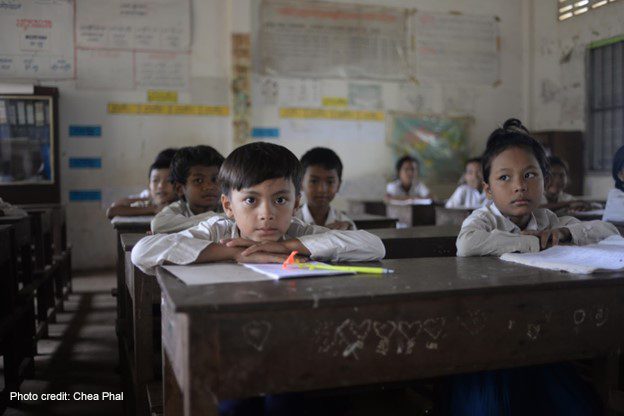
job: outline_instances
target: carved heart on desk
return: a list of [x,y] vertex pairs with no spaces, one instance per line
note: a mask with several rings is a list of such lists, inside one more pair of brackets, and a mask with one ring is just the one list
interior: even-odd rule
[[263,347],[267,340],[271,329],[271,324],[266,321],[251,321],[243,326],[243,334],[245,339],[248,344],[254,347],[257,351],[262,351]]

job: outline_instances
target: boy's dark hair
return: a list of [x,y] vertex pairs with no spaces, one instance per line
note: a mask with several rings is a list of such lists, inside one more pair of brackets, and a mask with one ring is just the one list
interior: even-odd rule
[[564,171],[565,171],[566,175],[569,175],[569,167],[566,161],[563,159],[557,156],[549,156],[548,159],[549,167],[551,168],[554,166],[559,166],[563,167]]
[[299,195],[301,187],[302,171],[301,164],[294,154],[284,146],[265,142],[255,142],[236,148],[224,161],[219,173],[219,179],[223,195],[229,195],[232,189],[239,191],[244,188],[248,188],[270,179],[280,178],[291,179],[295,187],[295,195]]
[[320,166],[327,170],[335,169],[340,181],[342,180],[342,174],[343,166],[340,158],[334,151],[328,148],[316,147],[306,152],[301,158],[302,169],[304,174],[309,166]]
[[395,167],[397,175],[398,175],[401,168],[405,162],[415,162],[417,166],[417,170],[418,169],[420,165],[419,161],[415,158],[409,155],[406,155],[397,160]]
[[480,157],[474,157],[469,159],[468,159],[465,164],[465,166],[466,166],[472,163],[477,163],[481,165],[482,161],[482,158]]
[[615,181],[615,187],[620,190],[624,192],[624,183],[618,176],[619,172],[621,172],[624,168],[624,146],[621,146],[616,152],[614,156],[613,161],[612,174]]
[[186,184],[188,177],[190,168],[199,165],[208,167],[213,166],[220,168],[225,158],[216,150],[213,147],[205,145],[196,145],[198,146],[181,147],[175,154],[171,162],[171,182],[176,183]]
[[157,169],[166,169],[170,168],[171,162],[176,150],[175,148],[167,148],[159,152],[154,161],[150,166],[148,173],[148,179],[151,175],[152,170]]
[[503,127],[497,129],[492,132],[488,139],[485,150],[482,156],[482,160],[483,178],[484,182],[489,184],[489,176],[493,159],[498,155],[509,148],[516,147],[522,148],[528,151],[534,155],[542,171],[545,179],[549,174],[549,166],[545,151],[541,144],[531,136],[529,132],[518,119],[511,118],[504,122]]

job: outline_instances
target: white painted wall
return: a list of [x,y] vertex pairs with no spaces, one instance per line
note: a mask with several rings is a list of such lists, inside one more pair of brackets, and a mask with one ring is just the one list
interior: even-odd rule
[[[615,2],[562,22],[557,21],[557,2],[553,0],[530,0],[526,3],[532,13],[530,32],[532,47],[529,81],[527,114],[529,126],[536,130],[548,130],[553,129],[586,131],[586,80],[585,63],[587,47],[590,42],[620,35],[624,32],[624,2]],[[613,181],[610,174],[588,173],[585,180],[585,193],[597,198],[606,198],[609,189],[613,187]]]
[[[57,85],[61,91],[60,114],[62,184],[62,201],[67,204],[69,238],[74,246],[74,266],[79,269],[113,266],[115,259],[115,240],[112,228],[104,215],[104,207],[96,203],[68,203],[68,190],[73,189],[102,189],[105,198],[126,194],[130,191],[143,189],[147,183],[147,169],[156,153],[164,147],[200,144],[211,144],[226,155],[232,148],[230,119],[226,117],[142,116],[108,115],[106,109],[107,102],[146,102],[145,91],[89,91],[76,89],[73,81],[44,84]],[[509,117],[523,116],[523,94],[526,77],[523,68],[523,3],[516,0],[474,0],[467,2],[448,0],[339,0],[344,2],[415,8],[428,11],[458,11],[468,14],[496,15],[500,18],[501,40],[501,84],[497,86],[463,86],[475,100],[466,113],[476,120],[469,135],[472,154],[480,153],[490,131]],[[193,48],[191,63],[192,77],[220,78],[226,85],[230,70],[230,33],[251,31],[252,22],[252,0],[192,0]],[[373,177],[390,176],[393,170],[390,150],[383,142],[362,144],[329,139],[313,143],[278,140],[299,156],[309,148],[318,145],[332,146],[342,157],[345,167],[344,179],[349,182],[363,176]],[[386,110],[413,111],[401,97],[401,86],[395,83],[382,83]],[[67,170],[68,158],[75,156],[102,156],[104,166],[99,171]],[[445,113],[444,98],[461,86],[447,84],[436,86],[436,91],[424,106],[436,113]],[[68,125],[91,124],[102,125],[103,136],[97,139],[68,138]],[[441,197],[452,192],[452,185],[429,184]],[[328,88],[346,88],[346,80],[327,81]],[[192,92],[180,94],[180,102],[191,102]],[[254,109],[254,122],[263,123],[262,112]]]

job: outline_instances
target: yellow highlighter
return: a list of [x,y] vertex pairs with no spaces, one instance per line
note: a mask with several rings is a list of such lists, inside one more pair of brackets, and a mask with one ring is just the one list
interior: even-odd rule
[[391,269],[389,269],[378,267],[350,266],[333,265],[323,264],[315,264],[301,263],[296,261],[295,257],[298,252],[297,251],[293,251],[282,265],[283,270],[284,269],[291,265],[312,270],[328,270],[349,272],[367,274],[386,274],[395,272]]

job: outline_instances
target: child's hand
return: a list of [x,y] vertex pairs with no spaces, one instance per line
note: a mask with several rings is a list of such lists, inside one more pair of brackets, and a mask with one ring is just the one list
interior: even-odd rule
[[570,232],[568,228],[562,227],[563,228],[548,229],[540,231],[527,231],[529,230],[522,231],[522,235],[532,235],[536,237],[540,240],[540,247],[542,250],[547,248],[551,246],[555,246],[559,244],[559,242],[565,242],[570,240],[571,236]]
[[570,210],[573,211],[587,211],[591,209],[591,204],[587,202],[583,201],[571,201],[569,205]]
[[228,247],[249,247],[254,245],[258,243],[255,241],[243,238],[228,238],[224,239],[221,239],[219,243]]
[[330,224],[326,224],[325,227],[330,229],[341,230],[349,230],[351,225],[349,222],[345,221],[337,221],[335,222]]
[[249,255],[245,255],[241,252],[235,256],[234,260],[240,263],[283,263],[288,258],[288,254],[282,254],[262,252],[255,252]]

